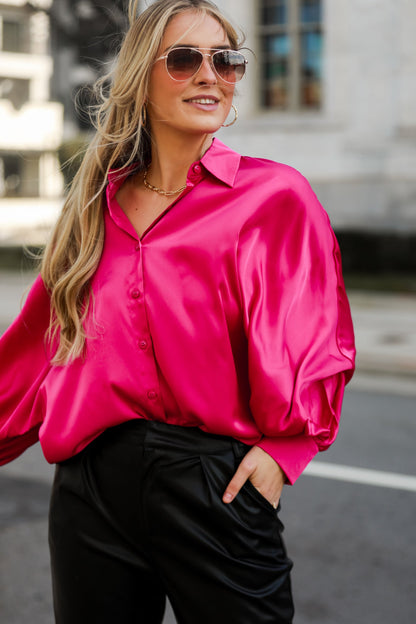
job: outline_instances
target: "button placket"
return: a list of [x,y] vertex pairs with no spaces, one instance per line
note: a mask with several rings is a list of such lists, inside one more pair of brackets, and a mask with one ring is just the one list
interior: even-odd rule
[[138,243],[137,248],[141,251],[140,256],[135,256],[136,262],[135,276],[134,281],[130,287],[130,291],[133,327],[135,335],[136,354],[137,354],[136,360],[135,373],[137,376],[138,387],[141,397],[141,403],[153,416],[158,417],[162,416],[163,412],[163,407],[160,397],[159,381],[155,356],[152,346],[152,339],[147,317],[145,295],[143,269],[143,245]]

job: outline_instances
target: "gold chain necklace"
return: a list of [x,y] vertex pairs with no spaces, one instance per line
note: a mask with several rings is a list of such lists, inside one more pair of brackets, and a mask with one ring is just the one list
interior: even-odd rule
[[169,191],[164,190],[150,184],[147,179],[148,169],[149,168],[146,168],[143,174],[143,180],[144,186],[148,189],[161,195],[167,197],[176,195],[180,193],[187,188],[186,184],[178,189],[177,190]]

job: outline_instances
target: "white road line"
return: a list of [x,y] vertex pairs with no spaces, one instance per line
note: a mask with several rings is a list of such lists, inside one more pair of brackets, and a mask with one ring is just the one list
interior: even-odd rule
[[373,470],[329,463],[317,462],[314,461],[305,469],[304,474],[325,478],[363,484],[368,485],[416,492],[416,477],[402,474]]

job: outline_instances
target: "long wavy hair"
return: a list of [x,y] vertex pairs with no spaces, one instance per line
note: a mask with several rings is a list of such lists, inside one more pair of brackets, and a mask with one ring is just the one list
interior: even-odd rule
[[180,13],[191,10],[202,16],[207,13],[219,22],[228,36],[232,48],[237,49],[239,45],[239,38],[234,28],[210,0],[158,0],[150,5],[144,12],[138,14],[139,0],[130,0],[128,9],[129,27],[112,71],[98,80],[95,86],[95,93],[99,103],[93,110],[93,121],[96,132],[86,151],[80,167],[72,183],[64,205],[42,257],[41,275],[51,297],[51,316],[48,339],[58,344],[52,363],[61,366],[84,354],[86,336],[84,322],[91,306],[91,294],[90,283],[101,258],[104,240],[103,195],[110,169],[122,169],[134,162],[142,169],[151,157],[151,128],[145,122],[145,107],[151,70],[167,26],[172,19]]

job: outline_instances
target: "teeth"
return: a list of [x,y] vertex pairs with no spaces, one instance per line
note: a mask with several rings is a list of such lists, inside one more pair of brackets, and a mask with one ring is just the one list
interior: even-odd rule
[[216,100],[205,98],[201,98],[199,99],[194,99],[190,100],[191,102],[203,104],[215,104],[216,102]]

